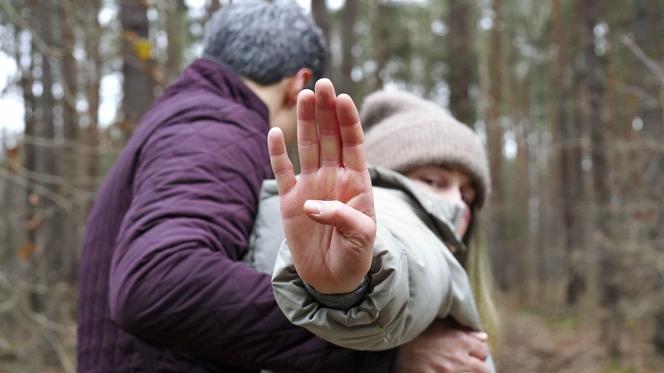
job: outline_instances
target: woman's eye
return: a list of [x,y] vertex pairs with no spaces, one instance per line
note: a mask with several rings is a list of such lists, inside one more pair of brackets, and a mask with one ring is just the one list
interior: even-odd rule
[[428,185],[435,186],[436,184],[436,180],[432,179],[433,178],[421,177],[420,180]]
[[451,187],[450,178],[445,175],[438,175],[438,177],[434,179],[435,185],[435,186],[441,189],[447,189]]

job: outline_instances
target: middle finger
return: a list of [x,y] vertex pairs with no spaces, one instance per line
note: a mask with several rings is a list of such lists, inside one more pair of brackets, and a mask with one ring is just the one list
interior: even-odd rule
[[320,162],[322,167],[327,166],[337,167],[341,165],[341,144],[340,131],[336,113],[336,96],[333,84],[329,79],[321,79],[315,84],[316,107],[316,119],[318,123],[320,144]]

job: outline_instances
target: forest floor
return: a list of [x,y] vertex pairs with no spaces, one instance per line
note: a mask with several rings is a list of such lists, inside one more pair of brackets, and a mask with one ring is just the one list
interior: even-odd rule
[[[646,322],[633,322],[625,330],[621,346],[623,357],[619,362],[608,358],[603,342],[597,314],[588,310],[571,310],[563,311],[558,307],[548,307],[541,305],[528,307],[518,302],[502,299],[500,306],[500,313],[502,317],[502,335],[493,352],[499,373],[664,373],[664,356],[656,357],[652,345],[651,325]],[[24,373],[28,372],[51,373],[65,372],[52,355],[48,364],[39,364],[26,357],[4,356],[0,352],[0,373]],[[73,362],[75,354],[72,340],[68,352]]]
[[523,307],[502,306],[502,336],[495,354],[498,372],[506,373],[664,373],[664,356],[657,357],[653,350],[647,327],[643,325],[636,325],[625,332],[622,345],[623,354],[620,361],[610,359],[603,344],[598,321],[590,316],[586,319],[562,314],[546,315],[551,312],[533,309],[525,311]]

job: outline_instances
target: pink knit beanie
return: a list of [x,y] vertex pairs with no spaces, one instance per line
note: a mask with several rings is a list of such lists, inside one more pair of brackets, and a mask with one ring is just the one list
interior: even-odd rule
[[429,165],[444,165],[459,168],[468,173],[475,184],[478,196],[476,207],[481,208],[490,195],[490,180],[487,154],[479,137],[470,127],[458,121],[449,113],[433,103],[403,91],[379,91],[366,97],[360,116],[363,125],[366,131],[365,144],[367,159],[370,164],[394,170],[401,173],[405,173],[418,166]]

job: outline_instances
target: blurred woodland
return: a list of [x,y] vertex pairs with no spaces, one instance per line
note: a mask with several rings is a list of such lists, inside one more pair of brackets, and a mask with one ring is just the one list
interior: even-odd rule
[[[383,87],[401,87],[436,101],[483,135],[489,151],[494,191],[485,223],[503,321],[502,335],[494,351],[501,372],[656,372],[664,365],[664,34],[664,0],[399,0],[298,1],[312,12],[330,44],[331,56],[326,75],[360,104],[367,93]],[[204,25],[211,13],[229,1],[209,0],[0,0],[0,83],[0,101],[11,98],[21,112],[18,127],[11,125],[6,104],[0,113],[0,372],[74,372],[77,265],[87,213],[103,177],[153,99],[200,53]]]

